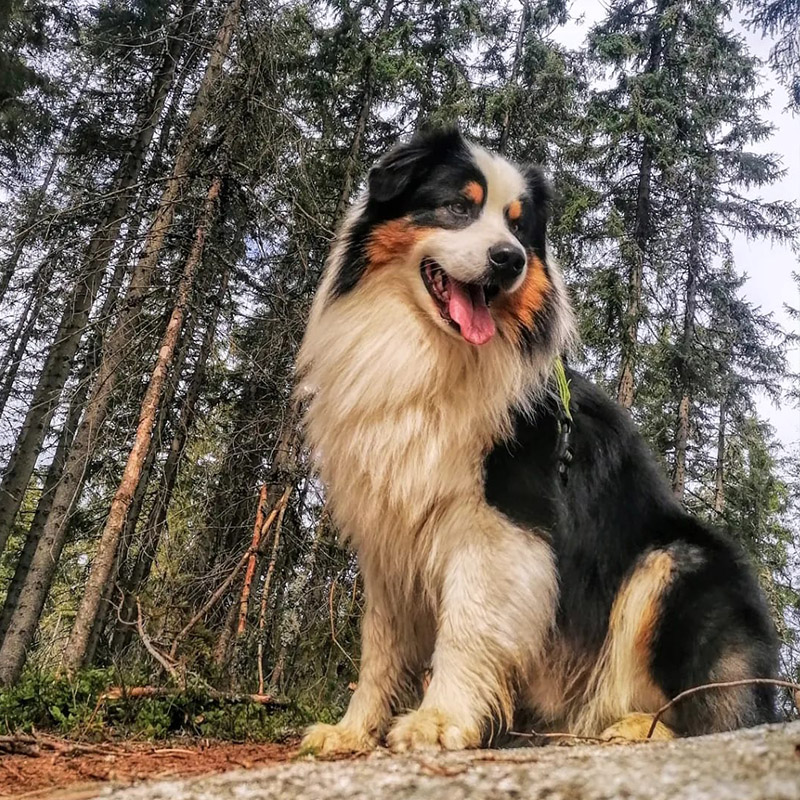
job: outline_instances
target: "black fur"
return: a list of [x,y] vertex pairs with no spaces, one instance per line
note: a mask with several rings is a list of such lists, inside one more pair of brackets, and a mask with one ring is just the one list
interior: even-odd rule
[[[562,637],[580,653],[597,654],[606,634],[610,611],[618,590],[643,554],[653,549],[667,548],[674,558],[677,573],[665,595],[653,642],[650,666],[652,677],[666,697],[715,679],[715,669],[726,654],[744,658],[752,677],[770,677],[776,673],[777,638],[762,591],[742,553],[732,541],[687,514],[673,497],[667,483],[626,413],[595,387],[570,370],[574,427],[571,439],[574,457],[565,482],[560,479],[557,468],[558,407],[555,399],[546,400],[531,418],[517,414],[513,437],[495,447],[485,460],[485,489],[488,502],[520,525],[549,534],[557,560],[560,588],[558,624]],[[691,734],[770,721],[774,718],[774,688],[765,685],[737,690],[735,720],[719,715],[717,694],[699,694],[679,704],[669,722],[680,732]]]

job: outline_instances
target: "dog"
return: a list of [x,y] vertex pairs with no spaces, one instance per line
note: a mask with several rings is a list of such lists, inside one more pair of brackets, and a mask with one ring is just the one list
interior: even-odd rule
[[[347,542],[356,549],[365,592],[359,681],[340,723],[314,725],[305,736],[303,748],[321,753],[369,750],[384,741],[394,750],[478,748],[523,717],[546,730],[589,736],[646,738],[657,710],[675,694],[700,684],[773,676],[777,657],[776,636],[765,599],[752,570],[734,543],[683,511],[626,412],[571,369],[561,372],[566,391],[555,392],[554,376],[576,338],[569,296],[546,243],[550,190],[541,169],[516,165],[474,144],[453,129],[418,134],[385,155],[368,174],[367,187],[341,224],[316,295],[298,358],[298,394],[304,399],[304,432],[327,492],[328,508]],[[764,683],[698,692],[673,706],[656,727],[655,736],[692,735],[772,721],[775,689]],[[428,669],[430,678],[423,694],[421,676]]]

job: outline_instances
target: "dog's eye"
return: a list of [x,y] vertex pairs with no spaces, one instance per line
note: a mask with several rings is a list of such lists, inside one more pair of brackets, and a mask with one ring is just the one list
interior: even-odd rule
[[514,220],[508,220],[508,226],[511,232],[516,234],[519,230],[520,226],[519,220],[518,219]]
[[454,201],[447,206],[448,210],[452,213],[457,216],[465,216],[469,214],[469,207],[465,201]]

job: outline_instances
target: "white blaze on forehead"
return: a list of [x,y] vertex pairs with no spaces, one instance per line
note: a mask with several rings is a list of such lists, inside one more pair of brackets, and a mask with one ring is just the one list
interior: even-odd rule
[[470,143],[469,147],[474,161],[485,177],[487,185],[487,196],[484,209],[491,212],[496,211],[502,212],[509,203],[523,195],[526,189],[526,182],[519,169],[502,157],[491,153],[477,145]]

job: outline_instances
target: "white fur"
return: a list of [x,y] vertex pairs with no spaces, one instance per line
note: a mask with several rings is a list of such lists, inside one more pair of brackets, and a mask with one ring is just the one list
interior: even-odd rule
[[[551,550],[542,538],[520,529],[484,501],[482,463],[486,453],[509,429],[512,407],[529,408],[546,386],[554,358],[572,337],[572,318],[560,278],[552,268],[554,288],[563,313],[550,350],[526,357],[510,332],[502,329],[483,347],[472,346],[444,326],[418,274],[422,256],[433,254],[427,239],[393,263],[365,275],[354,290],[337,299],[330,296],[334,279],[342,264],[344,238],[363,208],[363,197],[353,208],[332,251],[312,312],[298,362],[302,393],[307,396],[306,435],[328,494],[329,507],[343,534],[357,551],[367,596],[360,679],[347,713],[338,726],[318,726],[307,736],[306,745],[326,752],[370,747],[387,731],[393,709],[415,675],[431,662],[434,673],[420,708],[398,721],[388,738],[394,749],[477,746],[491,716],[511,717],[513,685],[532,679],[534,667],[554,623],[558,583]],[[473,152],[489,182],[485,226],[470,245],[467,231],[453,232],[451,264],[467,250],[485,248],[476,240],[496,234],[503,207],[524,189],[523,177],[511,165],[476,148]]]

